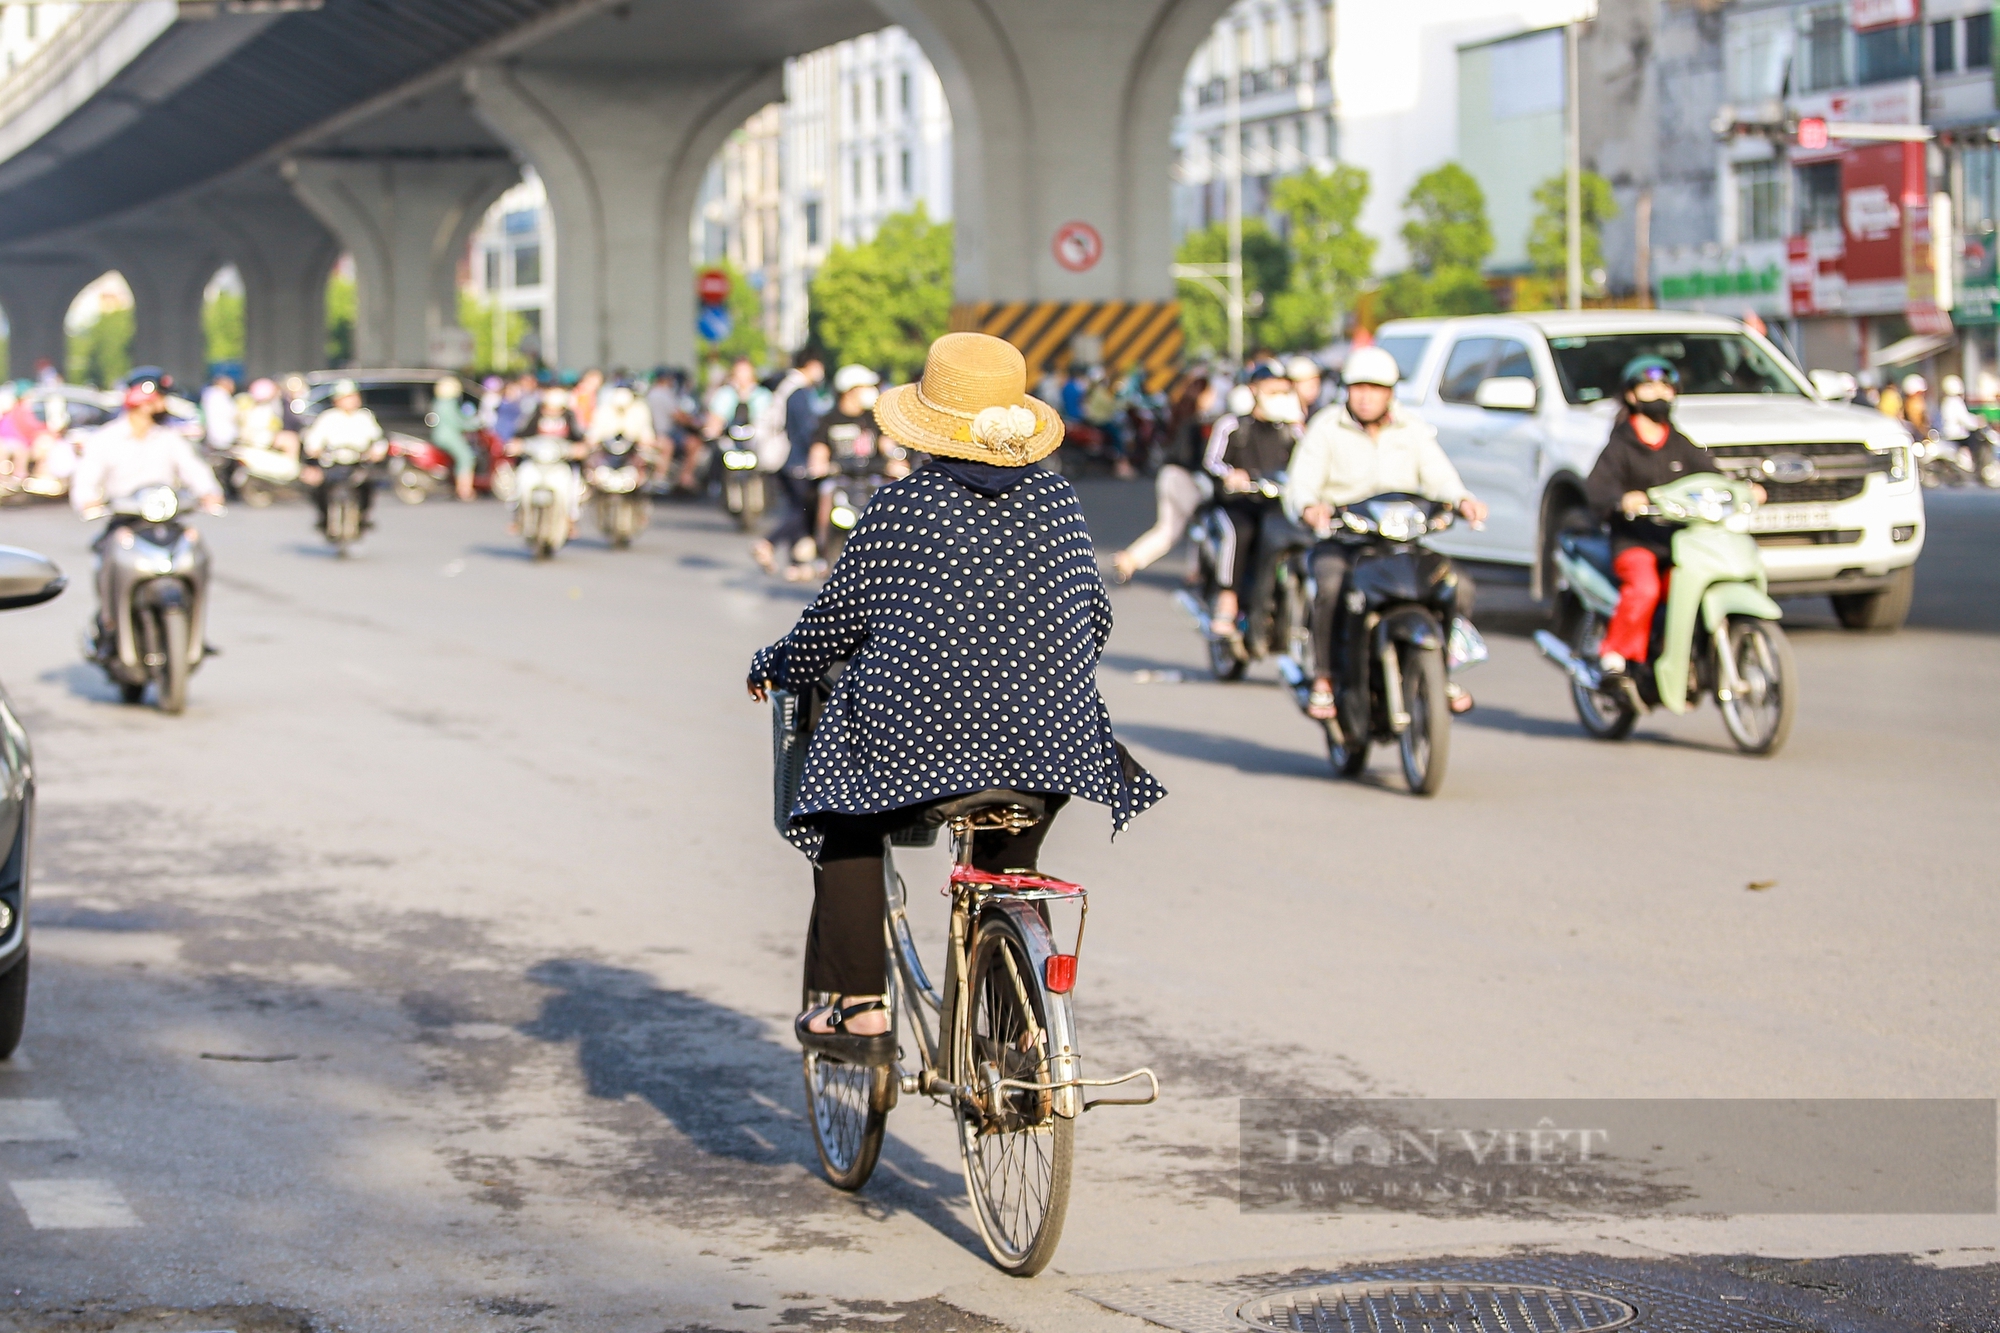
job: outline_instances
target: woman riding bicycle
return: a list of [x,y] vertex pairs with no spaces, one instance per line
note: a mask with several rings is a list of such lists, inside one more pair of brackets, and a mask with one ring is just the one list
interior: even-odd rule
[[858,1061],[884,1062],[894,1053],[885,983],[883,839],[917,822],[926,807],[956,795],[998,788],[1043,795],[1051,817],[1021,832],[981,831],[973,861],[980,870],[1032,870],[1055,809],[1073,795],[1111,807],[1117,831],[1166,793],[1116,742],[1093,675],[1113,622],[1076,492],[1064,478],[1036,464],[1062,443],[1063,427],[1056,411],[1025,393],[1027,367],[1018,349],[986,334],[953,333],[932,344],[921,382],[883,392],[874,413],[884,435],[932,457],[920,470],[878,492],[853,530],[827,583],[787,637],[756,654],[748,676],[751,697],[763,701],[769,688],[810,691],[836,662],[846,662],[812,738],[788,837],[814,860],[815,901],[806,943],[806,988],[834,998],[798,1016],[794,1029],[804,1045]]

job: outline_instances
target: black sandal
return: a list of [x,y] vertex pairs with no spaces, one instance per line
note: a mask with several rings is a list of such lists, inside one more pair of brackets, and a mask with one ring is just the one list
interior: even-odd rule
[[[844,1030],[848,1020],[861,1014],[889,1009],[883,999],[871,999],[848,1005],[829,1004],[813,1007],[797,1017],[794,1024],[795,1036],[806,1049],[853,1064],[873,1066],[891,1064],[897,1045],[893,1028],[880,1034],[868,1035],[853,1034]],[[822,1012],[831,1031],[824,1033],[812,1030],[809,1023]]]

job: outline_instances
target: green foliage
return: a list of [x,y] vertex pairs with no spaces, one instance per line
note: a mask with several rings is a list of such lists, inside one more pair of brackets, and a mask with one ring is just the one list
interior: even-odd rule
[[241,364],[246,356],[244,296],[239,292],[222,291],[204,302],[202,317],[206,346],[206,362],[211,365],[228,362]]
[[930,343],[947,331],[952,297],[954,231],[951,223],[933,223],[921,202],[913,211],[884,217],[873,241],[851,247],[836,245],[810,285],[814,338],[829,350],[832,365],[857,362],[876,368],[895,380],[912,379],[921,371]]
[[325,301],[326,337],[326,353],[328,364],[335,367],[352,365],[354,360],[357,299],[354,279],[335,272],[328,280]]
[[1448,162],[1418,179],[1402,205],[1408,217],[1401,234],[1410,255],[1412,267],[1426,276],[1442,269],[1481,269],[1494,247],[1482,190],[1475,179],[1460,165]]
[[1457,163],[1447,163],[1418,179],[1403,203],[1407,219],[1401,234],[1411,259],[1411,267],[1386,279],[1377,293],[1374,312],[1378,319],[1492,313],[1498,306],[1480,271],[1494,247],[1483,194],[1476,180]]
[[1365,169],[1340,164],[1328,173],[1313,169],[1279,180],[1273,192],[1273,207],[1287,219],[1291,261],[1288,287],[1270,298],[1267,345],[1285,349],[1318,347],[1339,333],[1340,317],[1352,307],[1372,271],[1377,241],[1360,230],[1359,219],[1371,186]]
[[729,275],[730,293],[726,305],[732,324],[730,336],[712,344],[703,340],[700,344],[703,358],[729,362],[740,356],[748,358],[754,365],[763,368],[769,366],[771,354],[763,325],[763,301],[760,293],[750,285],[743,273],[726,259],[715,263],[698,265],[696,272],[717,267]]
[[494,348],[495,318],[495,302],[482,301],[475,293],[460,291],[458,299],[459,324],[472,335],[474,350],[472,369],[478,373],[514,373],[528,368],[527,358],[519,348],[528,331],[528,324],[522,312],[517,310],[505,311],[500,320],[500,353],[496,360]]
[[[1280,328],[1278,299],[1290,286],[1293,260],[1287,245],[1259,218],[1245,218],[1242,227],[1243,287],[1246,305],[1245,352],[1260,346],[1279,347]],[[1183,332],[1190,352],[1210,356],[1225,352],[1228,345],[1227,309],[1224,301],[1205,285],[1187,278],[1178,282]],[[1176,261],[1186,264],[1223,264],[1228,260],[1227,225],[1219,222],[1188,234],[1181,243]],[[1284,349],[1297,345],[1285,340]],[[1295,309],[1289,317],[1300,318]]]
[[[1566,277],[1567,267],[1567,228],[1565,178],[1560,173],[1542,182],[1533,193],[1537,210],[1528,241],[1528,255],[1536,273],[1548,277]],[[1580,182],[1582,268],[1586,277],[1603,267],[1602,233],[1604,224],[1617,216],[1617,207],[1609,181],[1593,172],[1582,172]]]
[[135,325],[134,310],[127,308],[105,310],[97,320],[68,338],[65,373],[65,378],[74,383],[84,383],[107,387],[122,379],[131,369],[130,347]]

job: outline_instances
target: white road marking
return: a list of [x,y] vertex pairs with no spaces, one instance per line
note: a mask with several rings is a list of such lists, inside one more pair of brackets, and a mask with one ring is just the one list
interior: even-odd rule
[[141,1223],[116,1187],[106,1179],[19,1180],[8,1183],[12,1192],[35,1229],[109,1229],[138,1227]]
[[72,1140],[80,1137],[77,1128],[56,1100],[8,1099],[0,1101],[0,1143],[17,1143]]

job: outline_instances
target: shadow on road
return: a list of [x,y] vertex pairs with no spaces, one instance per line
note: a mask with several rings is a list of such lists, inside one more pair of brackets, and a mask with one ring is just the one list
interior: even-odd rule
[[125,706],[120,690],[111,682],[102,669],[89,663],[80,661],[44,672],[37,678],[46,683],[60,684],[72,695],[91,702]]
[[1120,723],[1120,737],[1168,754],[1228,766],[1245,773],[1324,778],[1329,774],[1327,760],[1321,755],[1273,747],[1248,738],[1141,723]]

